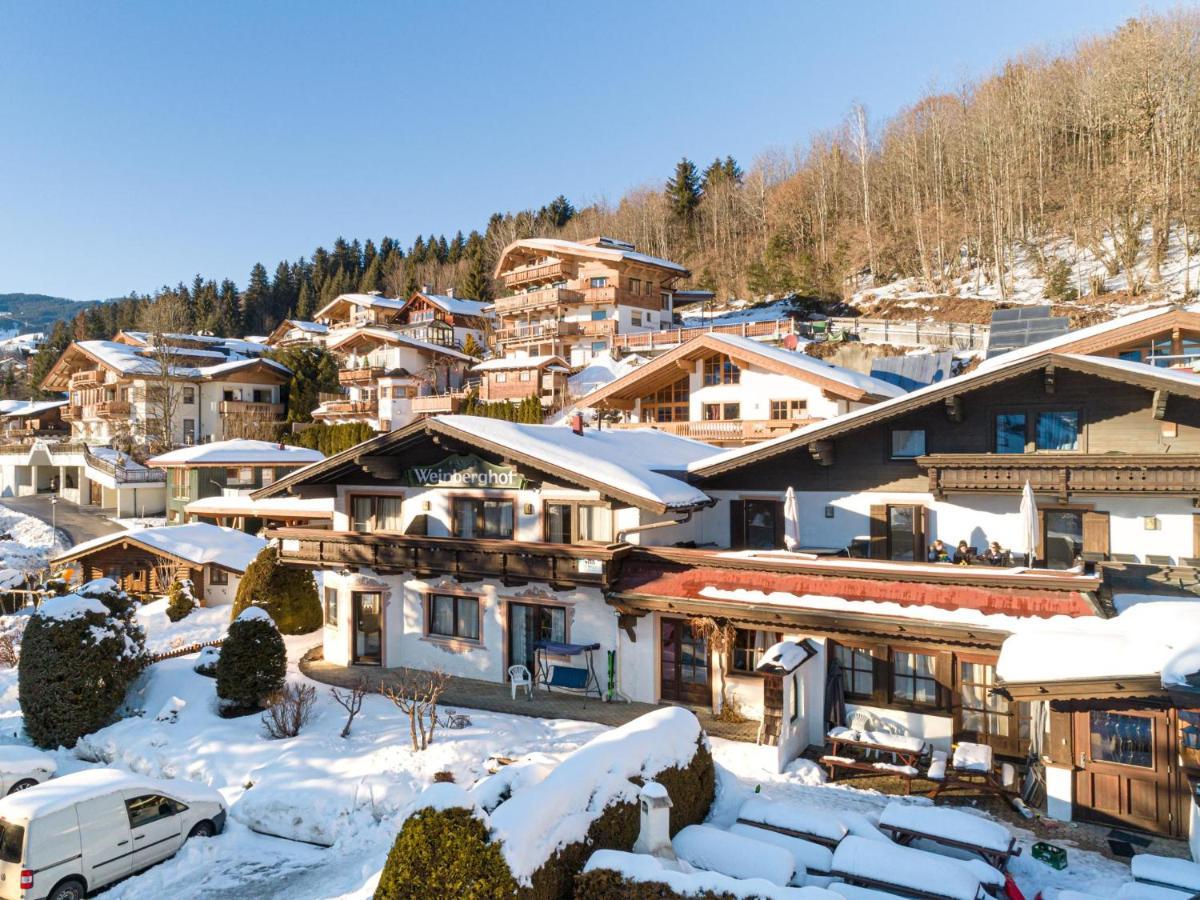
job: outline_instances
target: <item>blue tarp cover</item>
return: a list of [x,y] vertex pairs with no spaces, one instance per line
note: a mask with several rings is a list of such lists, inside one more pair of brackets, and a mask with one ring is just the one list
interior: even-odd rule
[[600,650],[600,643],[595,643],[586,645],[556,642],[552,641],[538,641],[533,644],[534,650],[541,650],[551,655],[570,656],[578,655],[587,651]]

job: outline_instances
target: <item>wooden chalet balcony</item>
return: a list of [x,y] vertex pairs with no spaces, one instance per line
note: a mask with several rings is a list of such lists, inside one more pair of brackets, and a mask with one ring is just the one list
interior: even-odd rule
[[69,385],[72,390],[79,389],[85,387],[97,386],[103,383],[104,377],[104,372],[98,369],[78,372],[71,375],[69,381]]
[[360,400],[356,401],[344,400],[325,402],[319,409],[314,411],[314,417],[327,416],[351,416],[355,415],[374,416],[378,415],[378,400]]
[[108,420],[128,418],[131,412],[130,402],[113,400],[101,402],[85,408],[84,418],[92,418]]
[[498,341],[507,345],[553,339],[580,334],[579,323],[571,322],[553,322],[549,323],[535,323],[527,325],[520,325],[498,329],[495,334]]
[[345,385],[356,385],[369,384],[375,381],[384,374],[385,368],[377,366],[367,366],[351,369],[339,370],[338,375],[339,383]]
[[522,268],[502,275],[502,280],[505,287],[511,288],[543,281],[565,280],[574,277],[575,273],[574,269],[565,265],[561,261],[538,266]]
[[61,408],[60,414],[63,421],[76,421],[82,419],[82,406],[77,406],[69,405]]
[[1020,493],[1027,480],[1035,492],[1051,493],[1064,498],[1074,493],[1149,494],[1164,496],[1194,496],[1200,493],[1200,455],[1139,455],[1052,453],[1025,454],[935,454],[919,457],[916,463],[928,471],[930,491],[936,495],[959,492]]
[[649,310],[658,310],[663,309],[663,302],[659,293],[648,294],[640,293],[634,293],[624,288],[610,286],[594,288],[586,288],[581,291],[582,297],[582,302],[593,305],[619,305],[632,306]]
[[499,578],[510,585],[536,581],[559,585],[583,585],[608,586],[616,578],[618,561],[632,549],[628,544],[598,545],[557,544],[486,539],[471,539],[391,534],[363,534],[299,528],[270,530],[269,536],[280,539],[280,559],[283,563],[320,569],[324,568],[364,566],[382,574],[412,572],[419,576],[446,574],[468,579]]
[[579,333],[586,336],[610,336],[616,334],[618,322],[615,318],[605,318],[607,319],[589,320],[578,323],[579,329]]
[[466,396],[466,392],[458,392],[435,395],[419,396],[411,399],[411,408],[414,415],[428,415],[457,413],[461,407],[462,403]]
[[220,402],[218,410],[221,415],[248,415],[273,418],[283,417],[285,410],[284,404],[280,404],[265,402],[241,401],[230,401],[226,400]]
[[583,292],[562,288],[548,288],[540,290],[499,298],[495,302],[495,313],[501,317],[514,313],[554,307],[561,305],[578,304],[584,302]]
[[773,438],[815,421],[815,419],[790,419],[786,420],[740,420],[620,423],[605,426],[616,429],[652,428],[676,435],[714,444],[743,444]]

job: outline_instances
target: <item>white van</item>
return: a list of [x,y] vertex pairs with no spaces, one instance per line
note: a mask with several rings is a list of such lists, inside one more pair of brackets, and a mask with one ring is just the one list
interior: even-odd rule
[[223,830],[228,807],[217,791],[190,781],[151,779],[112,769],[87,770],[55,779],[0,799],[0,897],[4,900],[80,900],[91,892],[172,856],[188,837],[211,836]]

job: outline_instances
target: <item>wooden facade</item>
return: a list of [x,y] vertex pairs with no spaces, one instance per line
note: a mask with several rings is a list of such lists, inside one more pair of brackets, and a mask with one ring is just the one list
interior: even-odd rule
[[146,597],[157,597],[166,594],[174,580],[185,578],[192,580],[195,596],[203,604],[205,579],[203,568],[171,556],[153,552],[139,545],[113,543],[70,559],[66,564],[66,568],[77,568],[83,582],[101,578],[111,578],[130,594]]

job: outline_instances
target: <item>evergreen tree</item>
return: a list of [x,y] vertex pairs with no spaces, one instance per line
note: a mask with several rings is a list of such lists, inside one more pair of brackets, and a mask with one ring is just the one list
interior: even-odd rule
[[304,321],[308,321],[315,311],[312,288],[309,282],[306,281],[301,284],[297,301],[294,312],[295,318]]
[[265,315],[269,302],[271,287],[266,268],[260,263],[256,263],[252,268],[246,289],[242,292],[240,304],[241,311],[240,324],[245,333],[255,334],[262,332]]
[[559,194],[546,208],[548,224],[555,228],[563,228],[576,214],[576,210],[564,195]]
[[360,293],[366,293],[380,290],[382,286],[382,258],[377,255],[373,255],[372,260],[360,279],[357,288]]
[[460,229],[450,243],[447,258],[447,262],[451,264],[457,264],[463,257],[465,249],[465,239]]
[[470,257],[467,271],[459,290],[458,294],[463,297],[483,301],[491,301],[494,297],[490,268],[487,263],[482,242],[480,242]]
[[739,185],[742,183],[743,175],[743,171],[738,165],[731,155],[727,155],[722,166],[725,177]]
[[319,394],[324,392],[333,393],[339,390],[337,358],[323,348],[308,346],[282,348],[269,352],[267,356],[287,367],[292,373],[286,389],[287,421],[311,422],[311,411],[319,404]]
[[685,157],[676,166],[674,175],[667,181],[665,192],[672,210],[676,217],[682,220],[690,221],[693,217],[700,200],[699,178],[695,164]]
[[250,607],[239,613],[229,627],[215,668],[217,696],[230,714],[256,710],[262,706],[268,696],[282,689],[286,675],[286,646],[269,614],[259,607]]
[[233,281],[225,278],[221,285],[217,306],[218,312],[216,334],[223,336],[243,336],[245,332],[242,319],[240,298],[236,287]]

